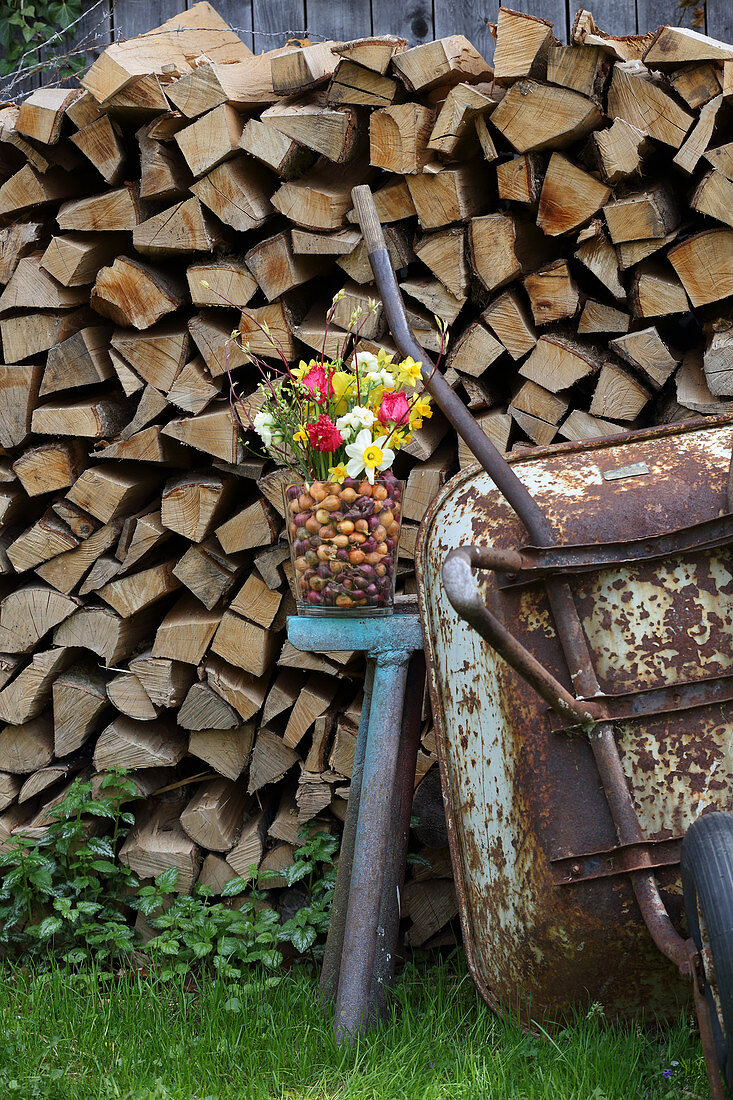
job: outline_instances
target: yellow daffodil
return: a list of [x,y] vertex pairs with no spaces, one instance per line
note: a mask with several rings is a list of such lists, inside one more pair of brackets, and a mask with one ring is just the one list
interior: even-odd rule
[[342,461],[335,466],[329,466],[329,478],[341,484],[348,475],[348,472],[346,466]]
[[392,368],[397,378],[399,385],[407,385],[414,388],[422,377],[421,364],[415,362],[412,357],[407,357],[406,359],[397,364],[393,364]]
[[395,451],[399,450],[411,442],[412,437],[411,433],[402,429],[391,429],[384,427],[377,438],[380,443],[386,439],[390,447]]
[[337,417],[349,411],[349,405],[356,402],[356,395],[357,391],[355,375],[351,372],[342,370],[333,372],[331,379],[333,391],[334,412]]
[[411,404],[409,424],[410,429],[417,429],[422,427],[423,419],[432,417],[432,410],[429,403],[429,397],[425,395],[421,395]]
[[305,430],[302,426],[293,436],[293,442],[307,444],[309,440]]
[[312,359],[309,363],[305,363],[305,361],[301,360],[297,367],[292,368],[291,371],[292,376],[299,382],[302,380],[303,376],[309,372],[314,367],[318,365],[316,360]]

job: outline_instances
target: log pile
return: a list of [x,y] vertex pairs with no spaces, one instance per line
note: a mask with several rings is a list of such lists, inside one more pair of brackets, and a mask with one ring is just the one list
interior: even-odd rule
[[[615,39],[579,11],[569,46],[560,45],[549,22],[500,8],[493,68],[462,35],[414,47],[393,37],[289,46],[255,57],[206,2],[146,35],[108,47],[72,90],[47,88],[0,110],[0,715],[0,838],[43,825],[43,815],[75,775],[127,767],[139,791],[137,823],[121,854],[143,877],[177,866],[181,891],[199,880],[215,888],[255,865],[281,871],[304,823],[335,830],[346,806],[360,706],[361,658],[351,653],[298,654],[285,640],[284,622],[293,605],[282,517],[282,473],[244,447],[229,413],[227,369],[247,394],[259,379],[229,335],[238,327],[259,355],[272,355],[265,324],[292,360],[337,352],[354,308],[378,300],[358,341],[361,349],[392,348],[350,198],[355,183],[371,183],[415,330],[429,352],[440,348],[439,319],[451,332],[441,370],[501,450],[578,440],[730,408],[733,397],[733,47],[680,28]],[[416,781],[425,855],[406,890],[412,944],[435,943],[456,911],[436,786],[434,733],[427,704]],[[399,459],[396,472],[407,479],[398,591],[411,594],[416,527],[442,483],[471,458],[437,410]],[[333,327],[324,333],[325,311],[341,289]]]

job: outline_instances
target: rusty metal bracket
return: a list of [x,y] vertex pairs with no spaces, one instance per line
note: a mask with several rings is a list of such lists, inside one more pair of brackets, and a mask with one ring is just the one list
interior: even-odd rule
[[[593,701],[606,709],[610,722],[631,722],[640,719],[719,705],[733,700],[733,676],[721,676],[692,681],[680,681],[663,688],[649,688],[638,692],[615,695],[605,694],[594,697]],[[581,734],[588,728],[578,723],[569,723],[551,708],[547,711],[550,727],[554,733]]]
[[628,874],[629,872],[647,870],[651,867],[669,866],[680,863],[680,853],[681,837],[654,842],[646,839],[643,845],[638,844],[619,846],[608,851],[575,855],[550,860],[555,884],[559,886],[576,884],[596,879]]
[[727,515],[653,536],[604,544],[584,544],[542,547],[528,546],[513,551],[489,547],[477,548],[475,567],[495,570],[499,573],[498,583],[501,588],[511,588],[529,584],[555,573],[569,574],[586,572],[609,567],[638,564],[727,545],[733,542],[733,515]]

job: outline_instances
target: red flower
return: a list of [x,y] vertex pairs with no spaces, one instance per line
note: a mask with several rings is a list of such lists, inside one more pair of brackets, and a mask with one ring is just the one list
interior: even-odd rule
[[334,394],[334,389],[330,375],[327,375],[322,365],[319,365],[312,368],[301,379],[302,384],[308,391],[311,400],[317,403],[321,403],[329,399]]
[[315,424],[306,424],[306,428],[312,447],[320,452],[333,453],[343,444],[341,433],[329,416],[321,414]]
[[409,421],[409,403],[404,390],[392,393],[384,393],[378,415],[378,419],[380,423],[385,424],[391,423],[400,424],[407,424]]

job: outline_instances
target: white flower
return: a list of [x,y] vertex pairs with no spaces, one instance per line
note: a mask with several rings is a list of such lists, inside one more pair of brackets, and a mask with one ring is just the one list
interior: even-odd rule
[[376,418],[370,409],[356,405],[350,412],[340,417],[336,420],[336,426],[343,433],[350,434],[353,432],[357,432],[364,428],[370,429],[374,423]]
[[262,440],[266,448],[269,449],[275,444],[279,444],[284,440],[281,432],[276,426],[273,414],[264,410],[262,410],[254,416],[253,425],[255,430]]
[[356,367],[359,369],[372,371],[379,370],[379,362],[377,357],[371,353],[363,351],[355,354]]
[[375,470],[384,471],[394,462],[395,452],[388,448],[381,448],[372,438],[371,433],[367,428],[358,433],[355,442],[345,447],[348,456],[347,471],[349,477],[356,478],[364,471],[369,482],[374,483]]
[[389,388],[394,386],[394,375],[385,369],[384,368],[368,372],[365,377],[367,381],[382,385],[385,387]]

